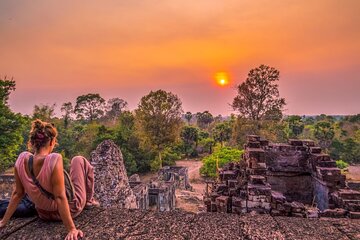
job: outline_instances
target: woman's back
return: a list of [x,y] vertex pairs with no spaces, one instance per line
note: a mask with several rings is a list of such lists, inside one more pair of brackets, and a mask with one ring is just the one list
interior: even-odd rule
[[[33,154],[27,152],[22,152],[19,156],[16,162],[15,167],[26,192],[29,196],[31,200],[35,205],[40,217],[44,219],[60,219],[58,212],[58,207],[55,200],[47,198],[34,183],[32,179],[27,166],[29,157]],[[58,153],[51,153],[44,158],[41,169],[34,173],[41,186],[46,190],[51,193],[53,192],[53,188],[51,182],[51,176],[58,158]]]

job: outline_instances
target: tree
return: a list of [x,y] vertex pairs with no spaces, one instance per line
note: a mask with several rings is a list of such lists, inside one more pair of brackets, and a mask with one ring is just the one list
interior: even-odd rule
[[293,115],[295,116],[289,116],[286,120],[287,123],[290,130],[290,137],[294,137],[296,138],[303,132],[305,124],[304,126],[304,124],[301,117],[299,116]]
[[124,162],[128,175],[138,172],[145,172],[150,170],[150,161],[154,156],[153,152],[142,148],[140,143],[140,139],[138,135],[135,122],[135,118],[132,112],[128,111],[123,111],[119,118],[119,123],[116,127],[115,132],[115,142],[121,149],[122,153],[124,157]]
[[222,147],[223,147],[225,141],[226,141],[230,140],[232,133],[232,127],[230,123],[231,122],[221,122],[223,123],[218,123],[213,130],[213,136],[216,142],[220,142]]
[[255,69],[251,69],[245,82],[244,82],[237,87],[238,95],[234,99],[232,105],[233,109],[238,111],[242,117],[257,121],[265,119],[278,119],[281,112],[286,103],[284,98],[280,98],[278,87],[276,83],[279,79],[279,71],[272,67],[261,65]]
[[125,100],[118,98],[113,98],[109,100],[108,100],[106,108],[107,108],[107,112],[106,114],[108,118],[112,120],[116,120],[124,110],[127,106],[128,104]]
[[56,104],[50,105],[44,104],[40,104],[42,105],[35,105],[33,110],[33,114],[32,118],[35,119],[40,119],[43,121],[50,122],[53,117],[54,117],[55,113],[54,114]]
[[191,112],[186,112],[185,117],[185,118],[187,121],[189,125],[193,116]]
[[98,94],[93,94],[89,93],[91,94],[83,95],[77,97],[76,104],[74,111],[77,115],[77,119],[80,119],[90,121],[90,122],[98,119],[104,115],[105,100]]
[[19,150],[23,142],[22,133],[25,124],[25,120],[20,114],[16,114],[11,111],[7,104],[8,99],[12,91],[14,91],[16,85],[12,78],[11,81],[5,77],[4,79],[0,79],[0,173],[7,169],[10,165],[14,163]]
[[214,120],[214,118],[212,114],[208,111],[204,111],[203,113],[199,112],[196,114],[197,122],[198,126],[203,129],[208,127]]
[[178,138],[181,123],[182,105],[181,101],[175,94],[163,90],[159,90],[154,92],[152,91],[147,95],[141,98],[140,102],[136,111],[136,116],[139,123],[139,126],[144,136],[152,145],[156,147],[156,151],[158,152],[160,169],[162,166],[162,161],[161,154],[164,147],[173,143]]
[[316,123],[314,127],[314,135],[317,140],[318,140],[319,144],[323,149],[327,149],[330,146],[335,135],[335,132],[333,127],[330,122],[324,121],[320,121]]
[[73,106],[71,102],[67,102],[63,104],[61,108],[61,112],[63,112],[64,127],[66,130],[68,126],[71,119],[71,116],[74,110],[73,111]]
[[12,77],[10,80],[9,78],[8,80],[6,75],[3,80],[0,77],[0,100],[3,105],[7,105],[7,103],[9,96],[12,91],[15,91],[15,88],[16,84]]
[[350,163],[360,163],[360,144],[355,141],[354,140],[353,138],[349,138],[345,140],[343,144],[344,148],[342,153],[340,157],[343,160]]
[[199,130],[197,127],[191,126],[184,126],[182,129],[180,136],[184,143],[185,153],[186,156],[190,155],[189,154],[189,150],[191,150],[194,146],[195,144],[195,148],[196,148],[199,138]]

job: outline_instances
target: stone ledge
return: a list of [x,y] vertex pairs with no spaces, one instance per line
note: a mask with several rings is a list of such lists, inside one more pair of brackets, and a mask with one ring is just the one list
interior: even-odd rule
[[[360,239],[360,220],[352,219],[313,219],[278,217],[273,217],[269,215],[242,215],[215,213],[204,213],[196,214],[178,210],[167,212],[158,212],[134,210],[128,210],[116,208],[105,209],[99,208],[100,209],[85,210],[79,217],[75,219],[76,225],[79,229],[83,230],[86,239],[207,239],[325,239],[329,240],[350,239]],[[61,222],[45,222],[36,218],[29,218],[25,219],[13,219],[6,228],[0,230],[0,239],[64,239],[66,232],[65,228]]]

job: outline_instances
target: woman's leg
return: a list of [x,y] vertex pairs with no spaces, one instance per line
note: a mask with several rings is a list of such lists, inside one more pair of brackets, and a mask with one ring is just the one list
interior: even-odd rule
[[90,164],[84,157],[80,156],[75,156],[71,161],[70,169],[70,173],[71,179],[75,189],[75,193],[74,204],[75,211],[80,211],[84,208],[87,203],[93,202],[94,188],[94,169]]

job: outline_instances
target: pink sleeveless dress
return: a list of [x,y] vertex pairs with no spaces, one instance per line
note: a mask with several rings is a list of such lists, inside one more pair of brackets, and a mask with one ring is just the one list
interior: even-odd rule
[[[70,210],[72,217],[75,217],[81,213],[86,203],[87,199],[91,199],[93,195],[93,167],[82,157],[76,157],[72,159],[70,170],[70,175],[75,189],[74,200],[69,203]],[[19,156],[15,164],[15,167],[25,191],[35,206],[40,218],[47,220],[61,220],[60,214],[58,212],[58,206],[55,200],[47,198],[34,183],[31,177],[27,174],[25,166],[25,160],[32,154],[29,152],[22,152]],[[60,154],[56,153],[47,154],[42,167],[39,173],[36,177],[42,187],[49,192],[53,194],[53,189],[51,183],[51,175],[53,171]],[[89,173],[85,176],[83,173],[87,171]]]

